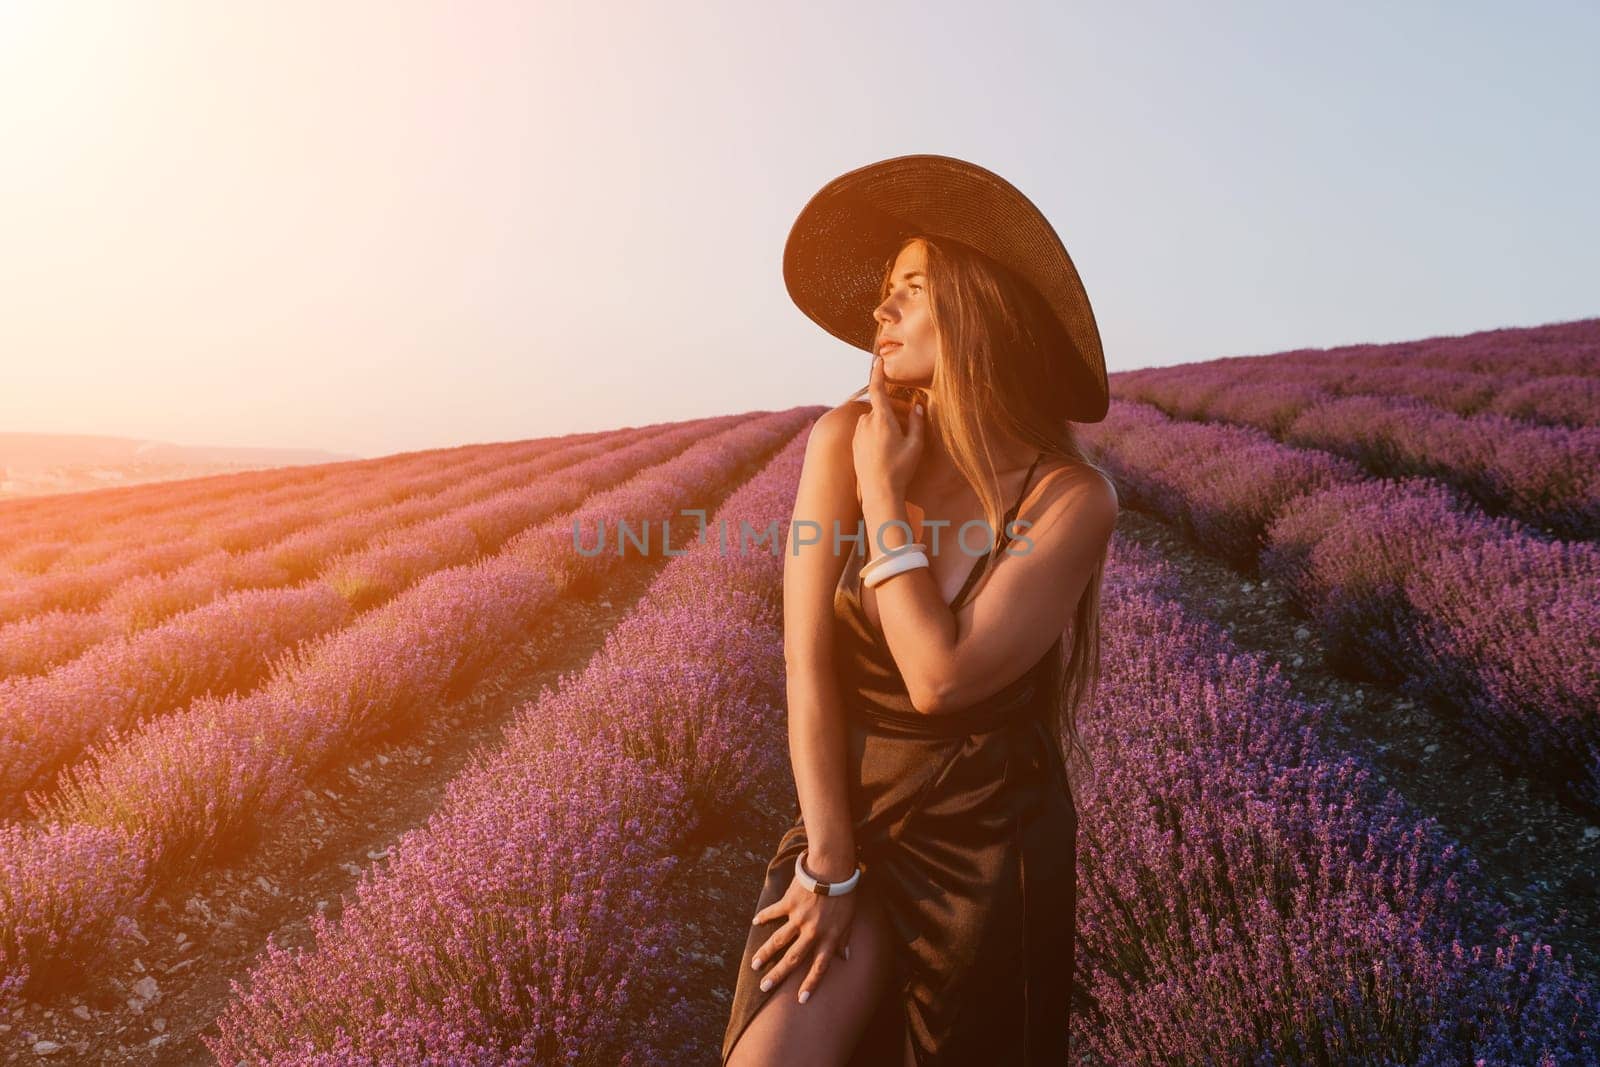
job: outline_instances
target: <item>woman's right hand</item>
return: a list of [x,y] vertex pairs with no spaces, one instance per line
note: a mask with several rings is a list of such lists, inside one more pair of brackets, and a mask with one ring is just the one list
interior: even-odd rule
[[763,992],[775,988],[794,970],[803,965],[816,952],[799,992],[799,1003],[805,1003],[817,986],[835,954],[847,960],[849,935],[856,908],[856,891],[836,896],[818,895],[794,878],[783,898],[755,913],[753,924],[758,925],[782,917],[788,919],[754,954],[752,964],[756,970],[781,951],[783,956],[762,981]]

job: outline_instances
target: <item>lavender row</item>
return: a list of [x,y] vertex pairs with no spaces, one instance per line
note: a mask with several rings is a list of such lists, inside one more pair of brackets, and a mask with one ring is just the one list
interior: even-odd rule
[[[182,713],[158,719],[68,771],[39,824],[0,831],[0,872],[17,880],[0,886],[1,991],[22,989],[64,963],[85,959],[111,934],[118,918],[135,914],[156,886],[186,882],[199,866],[252,843],[263,827],[298,806],[308,779],[375,737],[404,729],[470,684],[567,592],[635,563],[621,553],[581,554],[574,549],[575,527],[624,518],[636,528],[701,503],[793,435],[812,409],[749,417],[586,502],[580,511],[523,532],[492,558],[436,572],[355,624],[304,646],[279,665],[266,685],[245,697],[204,698]],[[607,485],[637,466],[639,446],[570,471],[575,480]]]
[[[209,477],[103,491],[121,495],[105,498],[100,491],[42,498],[53,505],[48,522],[38,517],[29,523],[6,507],[0,507],[0,517],[15,516],[4,528],[4,543],[20,547],[3,560],[12,569],[27,574],[44,572],[64,555],[75,558],[84,551],[82,546],[97,539],[129,540],[150,524],[167,524],[183,521],[195,529],[220,516],[238,515],[342,487],[347,492],[398,473],[426,473],[476,463],[512,446],[497,444],[405,453],[373,459]],[[587,434],[532,442],[537,448],[545,442],[575,443]]]
[[[1149,403],[1176,417],[1260,428],[1285,443],[1321,449],[1353,459],[1380,476],[1431,476],[1467,493],[1488,510],[1520,518],[1557,536],[1585,538],[1600,536],[1600,425],[1570,427],[1534,425],[1499,414],[1456,415],[1417,398],[1334,394],[1298,372],[1292,364],[1278,367],[1270,377],[1240,364],[1181,368],[1171,372],[1139,372],[1126,384],[1120,375],[1113,386],[1119,399]],[[1600,407],[1569,390],[1566,394],[1600,420]],[[1588,379],[1590,397],[1600,398],[1600,378]]]
[[1380,796],[1361,761],[1324,750],[1327,707],[1298,699],[1266,657],[1239,651],[1216,624],[1187,615],[1176,598],[1179,575],[1118,538],[1108,565],[1102,677],[1084,733],[1097,771],[1080,804],[1078,979],[1093,1010],[1074,1016],[1074,1046],[1086,1063],[1227,1063],[1595,1064],[1600,1027],[1593,984],[1545,944],[1511,932],[1508,912],[1482,892],[1476,862],[1429,819],[1417,816],[1392,789]]
[[1300,349],[1265,355],[1234,357],[1217,361],[1253,365],[1269,374],[1279,360],[1356,367],[1385,368],[1399,363],[1451,371],[1537,376],[1600,376],[1600,317],[1529,327],[1503,328],[1453,336],[1442,336],[1395,343],[1348,345],[1325,349]]
[[[0,539],[9,544],[29,544],[59,540],[68,550],[79,543],[86,528],[112,532],[136,529],[139,523],[185,516],[200,524],[210,517],[318,491],[337,482],[352,488],[400,469],[423,472],[473,463],[511,448],[544,443],[557,447],[593,439],[614,431],[596,431],[533,439],[528,442],[476,444],[398,453],[375,458],[214,475],[164,482],[0,502]],[[665,428],[666,423],[638,429]]]
[[[220,1062],[379,1064],[446,1062],[462,1064],[688,1062],[685,1049],[651,1047],[668,1031],[678,989],[650,982],[681,935],[657,904],[669,894],[683,843],[708,816],[741,804],[758,784],[781,773],[783,718],[781,607],[782,558],[766,552],[722,554],[714,538],[673,561],[587,667],[520,710],[503,747],[454,780],[434,817],[393,846],[387,866],[367,870],[336,924],[314,915],[315,948],[290,954],[274,945],[219,1020],[220,1038],[207,1043]],[[732,496],[716,517],[729,529],[786,530],[806,444],[799,437],[756,478]],[[632,1033],[624,1021],[653,1013]]]
[[1570,799],[1600,810],[1600,583],[1600,545],[1546,540],[1508,521],[1485,519],[1436,483],[1408,478],[1325,489],[1287,502],[1268,529],[1260,572],[1280,584],[1323,633],[1331,659],[1353,673],[1397,683],[1408,696],[1448,709],[1505,764],[1555,788]]
[[91,583],[75,575],[62,577],[73,586],[74,600],[98,603],[97,610],[52,610],[0,627],[0,677],[40,673],[79,654],[96,643],[119,635],[130,636],[184,610],[203,605],[234,590],[275,588],[290,585],[339,565],[339,558],[352,558],[371,541],[373,550],[400,531],[496,493],[514,490],[562,465],[633,441],[642,431],[618,431],[596,440],[558,448],[508,449],[503,458],[478,459],[470,467],[399,485],[353,500],[345,493],[345,507],[314,516],[301,511],[291,524],[276,516],[282,537],[268,538],[252,551],[213,550],[174,570],[129,577],[101,571]]
[[[1336,396],[1373,395],[1417,400],[1460,416],[1492,414],[1533,423],[1571,427],[1600,426],[1600,376],[1566,375],[1539,376],[1525,370],[1490,372],[1448,370],[1406,362],[1371,366],[1283,356],[1270,363],[1274,383],[1284,387],[1271,405],[1259,406],[1264,428],[1279,434],[1305,407]],[[1252,391],[1265,385],[1261,365],[1241,361],[1217,360],[1121,373],[1114,379],[1119,398],[1150,403],[1191,418],[1222,417],[1216,404],[1227,406],[1226,390]],[[1194,388],[1205,395],[1189,395],[1187,389]]]
[[98,539],[72,538],[70,551],[56,559],[53,566],[81,566],[122,554],[121,546],[138,545],[159,528],[165,541],[192,534],[228,551],[245,551],[268,543],[285,533],[271,515],[275,509],[314,508],[318,520],[358,507],[387,505],[450,485],[448,476],[465,479],[559,450],[599,443],[619,433],[638,434],[670,429],[685,424],[663,422],[639,427],[579,433],[434,453],[405,454],[399,463],[388,458],[370,461],[372,470],[346,470],[341,478],[321,481],[314,490],[291,484],[269,494],[236,501],[204,501],[194,507],[164,512],[159,524],[147,517],[126,521],[102,530]]
[[[507,445],[498,453],[491,451],[450,462],[414,461],[362,476],[348,471],[343,478],[320,479],[312,486],[289,485],[269,494],[209,503],[203,508],[177,509],[159,517],[144,517],[129,523],[81,530],[66,542],[31,546],[25,552],[50,555],[48,566],[36,566],[31,573],[14,577],[3,588],[0,617],[19,617],[11,602],[20,591],[68,579],[80,572],[121,565],[124,572],[109,571],[106,578],[164,573],[215,551],[247,551],[355,508],[385,506],[447,487],[452,477],[472,477],[499,465],[548,453],[565,443],[540,440]],[[64,605],[87,606],[93,597],[60,597]],[[143,557],[150,561],[132,570]],[[115,587],[115,580],[100,583]]]
[[[162,576],[199,561],[262,547],[355,510],[385,507],[427,497],[461,481],[570,446],[539,441],[505,446],[502,451],[451,464],[432,463],[397,466],[380,475],[337,479],[310,492],[293,486],[266,497],[231,502],[225,507],[207,508],[205,518],[176,515],[142,520],[134,530],[79,536],[70,550],[56,555],[51,566],[35,573],[16,575],[0,591],[0,621],[15,621],[52,609],[88,609],[130,580]],[[56,553],[59,545],[33,546]]]
[[[413,453],[366,460],[254,470],[122,487],[110,487],[83,492],[0,501],[0,536],[14,545],[69,537],[79,521],[116,522],[142,515],[155,517],[171,509],[244,496],[251,493],[268,493],[289,485],[312,486],[319,480],[336,476],[357,465],[408,461],[419,454]],[[444,455],[446,449],[428,455]]]
[[[0,579],[0,620],[10,621],[53,607],[88,607],[101,592],[126,578],[174,570],[211,551],[253,547],[261,542],[257,533],[263,515],[279,516],[270,533],[281,537],[318,519],[316,514],[302,514],[303,509],[334,506],[359,494],[376,504],[392,502],[407,483],[419,478],[437,477],[465,467],[463,463],[416,462],[357,477],[358,472],[346,472],[342,478],[305,476],[308,485],[292,484],[263,495],[230,497],[157,516],[141,516],[127,525],[95,526],[86,515],[82,527],[55,540],[26,543],[11,554],[12,569]],[[482,464],[484,456],[470,462]]]
[[1507,763],[1546,780],[1579,802],[1600,806],[1600,663],[1592,652],[1600,643],[1600,546],[1548,541],[1510,519],[1485,517],[1451,489],[1425,479],[1374,480],[1340,457],[1282,446],[1257,430],[1172,421],[1154,408],[1116,401],[1105,422],[1085,428],[1085,437],[1114,472],[1125,500],[1173,521],[1202,546],[1239,567],[1277,579],[1318,628],[1336,667],[1400,683],[1413,695],[1455,713]]
[[[134,543],[117,539],[85,540],[76,546],[85,553],[78,559],[58,558],[54,567],[36,573],[15,575],[0,591],[0,623],[13,624],[30,621],[49,613],[61,615],[93,609],[130,582],[165,578],[186,568],[284,539],[352,510],[388,506],[425,496],[453,484],[457,477],[478,473],[471,468],[433,468],[426,471],[394,471],[376,483],[366,479],[358,496],[355,486],[343,485],[312,494],[298,494],[274,506],[237,504],[240,510],[214,518],[210,526],[198,532],[187,522],[149,523]],[[249,537],[240,537],[239,524],[249,525]],[[493,464],[481,458],[473,462],[491,470]],[[232,528],[218,529],[218,523],[230,523]]]
[[628,438],[580,446],[574,463],[550,469],[531,484],[497,493],[413,527],[396,530],[371,547],[334,560],[319,576],[290,588],[237,591],[143,632],[96,646],[88,654],[46,675],[0,680],[0,813],[18,814],[25,790],[39,788],[90,743],[177,709],[204,695],[221,696],[253,688],[299,643],[336,630],[430,574],[497,550],[517,533],[573,508],[597,485],[596,463],[614,479],[628,476],[632,464],[658,462],[704,436],[708,426],[697,422],[661,433],[645,434],[630,446]]
[[[0,620],[11,621],[54,606],[87,606],[89,599],[76,597],[72,582],[88,580],[107,588],[126,577],[168,571],[188,563],[200,553],[227,546],[182,540],[221,516],[255,514],[263,507],[291,505],[325,492],[338,495],[340,479],[317,473],[315,466],[301,473],[301,480],[257,496],[231,494],[158,515],[140,514],[129,520],[130,527],[97,525],[87,503],[78,529],[54,532],[53,539],[16,540],[0,566]],[[54,597],[41,597],[34,589],[62,581],[65,572],[69,584]],[[380,476],[405,478],[414,471],[394,464]],[[160,524],[164,534],[154,539],[142,536],[142,527]],[[375,472],[360,481],[364,486],[380,475]],[[87,579],[70,577],[76,572],[90,572]],[[346,483],[341,490],[347,495],[353,487]]]

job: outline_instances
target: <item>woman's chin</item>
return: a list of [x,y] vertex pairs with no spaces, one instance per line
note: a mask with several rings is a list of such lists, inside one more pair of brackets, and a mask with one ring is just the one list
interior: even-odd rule
[[931,372],[925,373],[897,367],[892,356],[885,359],[884,366],[884,374],[887,381],[894,385],[921,388],[925,389],[931,386]]

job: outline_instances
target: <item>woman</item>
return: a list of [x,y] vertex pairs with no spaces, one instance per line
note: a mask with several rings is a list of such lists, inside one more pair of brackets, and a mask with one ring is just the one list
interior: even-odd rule
[[[1103,355],[1089,300],[1058,236],[1033,204],[996,174],[957,159],[928,155],[893,158],[847,173],[824,187],[799,215],[785,248],[785,281],[796,304],[829,332],[875,354],[864,404],[854,397],[820,417],[810,435],[793,518],[804,544],[785,559],[784,600],[790,746],[800,810],[768,867],[744,953],[722,1052],[725,1067],[765,1064],[1057,1064],[1065,1062],[1074,950],[1076,807],[1060,741],[1081,752],[1075,718],[1098,671],[1098,598],[1103,557],[1118,513],[1114,487],[1080,452],[1067,421],[1099,421],[1108,404]],[[911,387],[912,404],[892,400],[892,386]]]

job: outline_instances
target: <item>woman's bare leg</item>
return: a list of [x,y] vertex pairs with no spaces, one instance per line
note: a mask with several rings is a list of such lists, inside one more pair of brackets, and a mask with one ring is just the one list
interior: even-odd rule
[[836,956],[804,1006],[797,1002],[800,987],[811,963],[794,969],[767,997],[735,1044],[726,1067],[761,1067],[802,1063],[822,1067],[846,1063],[879,1001],[890,985],[892,962],[887,916],[866,885],[857,890],[863,895],[852,922],[849,961]]

